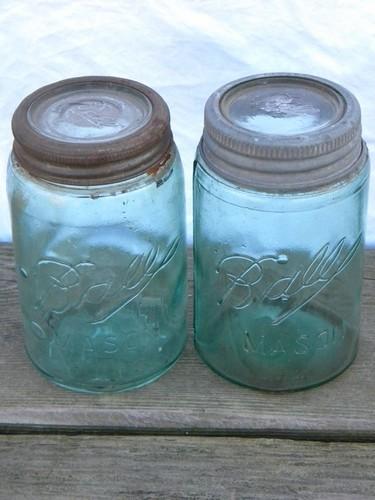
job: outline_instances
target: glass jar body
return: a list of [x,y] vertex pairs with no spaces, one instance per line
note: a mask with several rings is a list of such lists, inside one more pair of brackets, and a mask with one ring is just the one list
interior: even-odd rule
[[126,390],[141,386],[159,377],[175,362],[183,348],[186,336],[185,321],[186,289],[185,229],[183,175],[178,152],[174,151],[168,164],[158,171],[115,184],[86,188],[57,185],[31,177],[11,156],[8,169],[8,194],[12,217],[13,235],[20,299],[24,323],[26,350],[33,363],[46,377],[63,387],[84,392],[112,392]]
[[237,187],[220,178],[210,170],[198,154],[194,176],[194,206],[195,216],[194,239],[195,281],[195,342],[197,350],[210,367],[223,376],[237,383],[264,390],[296,390],[318,385],[338,375],[354,360],[358,345],[365,217],[366,213],[369,165],[368,160],[359,174],[349,182],[325,191],[295,194],[268,194]]

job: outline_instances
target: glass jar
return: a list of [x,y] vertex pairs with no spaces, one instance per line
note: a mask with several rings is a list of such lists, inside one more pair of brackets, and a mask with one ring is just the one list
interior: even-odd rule
[[361,280],[369,166],[367,148],[361,138],[360,107],[353,95],[340,86],[320,78],[291,74],[272,74],[255,76],[230,83],[214,93],[206,104],[204,133],[198,149],[194,177],[195,338],[196,347],[205,362],[215,371],[230,380],[250,387],[267,390],[296,390],[318,385],[334,377],[348,367],[356,355],[359,335]]
[[185,324],[186,280],[184,199],[182,166],[171,133],[168,106],[157,93],[142,84],[124,79],[104,77],[84,77],[61,81],[38,90],[26,98],[15,111],[12,124],[15,140],[8,170],[8,193],[11,210],[14,247],[27,354],[37,369],[51,381],[63,387],[84,392],[122,391],[138,387],[155,380],[173,365],[183,349],[186,336]]

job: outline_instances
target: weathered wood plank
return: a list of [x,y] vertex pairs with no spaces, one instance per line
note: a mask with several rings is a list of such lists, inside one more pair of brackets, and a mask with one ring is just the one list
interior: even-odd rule
[[[269,436],[287,436],[307,438],[348,440],[375,440],[375,392],[374,388],[375,372],[375,252],[368,252],[363,299],[363,323],[360,353],[352,367],[334,381],[315,389],[291,394],[271,394],[254,391],[231,384],[214,374],[200,361],[190,342],[181,359],[171,371],[155,383],[141,390],[116,395],[88,396],[71,393],[55,387],[40,377],[30,365],[25,356],[22,345],[22,332],[12,260],[12,250],[4,244],[0,250],[0,431],[52,430],[73,431],[77,429],[102,432],[174,433],[223,434]],[[189,314],[190,322],[192,313],[190,304]]]
[[11,436],[0,436],[0,497],[6,499],[102,499],[114,498],[171,499],[306,499],[372,499],[375,488],[375,456],[373,446],[368,444],[310,442],[267,439],[205,437],[105,436]]

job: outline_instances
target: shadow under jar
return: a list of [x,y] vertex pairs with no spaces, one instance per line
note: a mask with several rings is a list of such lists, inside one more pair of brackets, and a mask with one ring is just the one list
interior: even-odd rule
[[182,166],[171,133],[168,107],[157,93],[142,84],[128,80],[106,77],[82,77],[63,81],[41,88],[26,98],[15,111],[12,124],[15,140],[8,170],[8,194],[11,208],[14,246],[27,353],[38,370],[49,379],[62,387],[85,392],[121,391],[139,387],[156,379],[172,366],[184,347],[186,335],[185,323],[186,288],[185,229],[183,178]]
[[227,84],[212,95],[206,104],[204,133],[198,149],[194,176],[195,344],[204,361],[219,374],[237,383],[264,390],[296,390],[318,385],[338,375],[354,360],[358,345],[364,233],[369,169],[367,149],[361,138],[360,106],[353,95],[341,86],[319,78],[295,74],[272,74],[250,77]]

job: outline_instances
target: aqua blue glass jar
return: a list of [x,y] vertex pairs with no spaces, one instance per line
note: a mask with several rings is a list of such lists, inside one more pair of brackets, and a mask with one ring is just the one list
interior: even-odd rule
[[168,106],[157,93],[142,84],[124,79],[104,77],[82,77],[63,81],[39,89],[24,100],[17,109],[13,118],[14,145],[8,168],[8,193],[12,217],[13,239],[27,353],[35,367],[52,382],[69,389],[86,392],[116,392],[139,387],[156,379],[172,366],[182,351],[186,339],[185,320],[186,292],[185,229],[183,174],[179,156],[171,134]]
[[301,389],[318,385],[336,376],[349,366],[357,352],[360,323],[360,302],[369,166],[367,148],[361,137],[360,107],[353,95],[339,85],[319,78],[293,74],[272,74],[250,77],[227,84],[212,95],[206,104],[204,133],[197,152],[194,177],[195,342],[196,348],[206,363],[215,371],[230,380],[254,388],[277,391]]

